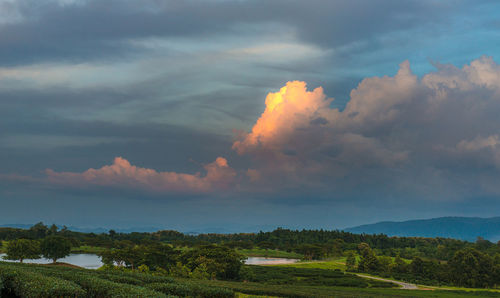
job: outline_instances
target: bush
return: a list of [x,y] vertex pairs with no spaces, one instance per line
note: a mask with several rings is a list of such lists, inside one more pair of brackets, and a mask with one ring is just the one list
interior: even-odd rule
[[[98,271],[94,271],[60,267],[50,267],[31,265],[20,266],[16,264],[18,268],[15,270],[26,273],[28,276],[41,275],[73,282],[87,291],[87,297],[167,297],[163,294],[137,285],[127,283],[133,280],[131,277],[127,278],[119,275],[112,275],[98,274]],[[114,278],[117,282],[105,279],[107,278]]]
[[172,283],[168,284],[162,283],[153,283],[146,286],[159,292],[176,295],[183,297],[191,296],[192,297],[204,297],[208,298],[215,297],[213,298],[235,297],[235,293],[231,290],[226,288],[205,286],[195,284],[187,283]]
[[10,289],[10,291],[21,297],[81,297],[87,295],[86,291],[76,284],[70,281],[53,277],[46,276],[20,268],[11,268],[3,265],[0,269],[0,274],[3,286]]

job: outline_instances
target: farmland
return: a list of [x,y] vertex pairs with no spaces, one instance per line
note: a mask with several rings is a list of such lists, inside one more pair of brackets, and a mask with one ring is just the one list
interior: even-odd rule
[[170,297],[174,296],[183,297],[187,296],[204,297],[235,297],[249,295],[295,297],[309,297],[313,296],[330,297],[482,297],[492,296],[492,292],[440,291],[407,291],[394,288],[389,284],[365,280],[339,271],[316,269],[297,269],[266,266],[248,266],[254,275],[254,281],[249,282],[237,281],[203,280],[180,278],[120,270],[89,270],[59,266],[49,266],[0,262],[0,285],[2,297]]

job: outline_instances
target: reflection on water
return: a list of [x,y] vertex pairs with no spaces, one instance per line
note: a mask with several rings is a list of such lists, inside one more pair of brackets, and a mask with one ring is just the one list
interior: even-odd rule
[[[89,269],[96,269],[102,266],[103,264],[98,256],[94,254],[72,254],[67,257],[58,260],[58,262],[62,262],[70,264]],[[245,262],[245,264],[254,265],[268,265],[287,264],[291,264],[299,261],[298,259],[278,258],[252,257],[249,257]],[[26,259],[22,262],[27,263],[45,264],[53,262],[51,260],[45,259]],[[0,259],[6,254],[0,254]],[[8,262],[14,262],[13,260]]]
[[[89,269],[96,269],[102,266],[103,264],[98,256],[94,254],[72,254],[64,258],[60,259],[56,261],[70,264]],[[52,263],[52,260],[42,258],[40,259],[27,259],[23,260],[24,263],[28,263],[43,264]],[[0,259],[4,261],[15,262],[13,261]],[[6,254],[0,254],[0,257],[2,257]]]
[[271,265],[286,264],[290,264],[295,263],[299,261],[298,259],[280,258],[276,258],[256,257],[248,257],[248,258],[245,262],[245,264],[254,265]]

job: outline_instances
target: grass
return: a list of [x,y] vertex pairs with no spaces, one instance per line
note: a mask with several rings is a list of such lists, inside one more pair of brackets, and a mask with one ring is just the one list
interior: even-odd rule
[[[291,267],[298,268],[321,269],[335,270],[336,269],[346,271],[346,257],[342,257],[332,258],[323,260],[313,261],[300,261],[296,263],[290,264],[272,265],[275,266]],[[403,259],[407,264],[411,263],[411,260]],[[356,255],[357,262],[361,261],[360,260],[360,256]],[[394,257],[392,257],[394,263]]]
[[312,261],[303,261],[291,264],[289,264],[271,265],[274,266],[287,267],[300,268],[317,269],[340,270],[345,271],[346,267],[345,262],[342,262],[337,259],[332,259],[334,260]]
[[251,249],[237,249],[237,253],[238,252],[248,257],[263,257],[284,258],[288,258],[299,259],[303,258],[303,255],[298,253],[278,250],[264,249],[257,248],[253,248]]

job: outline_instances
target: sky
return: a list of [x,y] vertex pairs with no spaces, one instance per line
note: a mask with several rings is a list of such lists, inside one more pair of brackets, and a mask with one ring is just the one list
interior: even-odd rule
[[445,216],[471,216],[488,217],[500,215],[500,79],[500,3],[493,1],[380,1],[212,0],[214,1],[0,0],[0,224],[52,223],[84,227],[155,227],[181,230],[222,229],[229,231],[253,231],[278,227],[336,229],[380,221],[418,219]]

